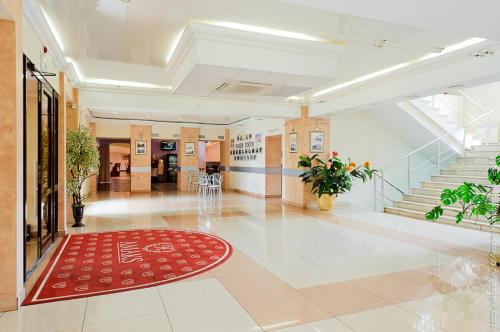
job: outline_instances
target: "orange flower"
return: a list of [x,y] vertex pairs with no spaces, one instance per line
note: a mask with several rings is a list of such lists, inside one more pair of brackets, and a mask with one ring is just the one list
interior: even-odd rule
[[366,161],[363,163],[364,167],[369,168],[370,166],[370,161]]
[[347,166],[346,169],[349,173],[350,172],[354,169],[350,166]]
[[354,167],[356,167],[358,165],[354,162],[350,162],[349,166]]

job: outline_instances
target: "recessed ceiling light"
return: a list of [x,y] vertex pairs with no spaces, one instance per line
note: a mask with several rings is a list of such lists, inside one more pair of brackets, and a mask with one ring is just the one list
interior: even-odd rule
[[324,89],[313,94],[313,97],[316,97],[330,93],[352,85],[366,81],[401,69],[420,62],[441,56],[477,44],[486,40],[482,38],[471,38],[444,48],[441,53],[431,53],[427,54],[422,57],[415,60],[398,64],[357,78],[328,88]]
[[117,113],[118,112],[114,112],[112,113],[116,115]]
[[87,79],[83,82],[93,84],[110,85],[130,87],[145,88],[150,88],[165,89],[170,90],[173,88],[170,86],[160,85],[156,84],[141,82],[115,80],[105,79],[94,78],[90,79]]

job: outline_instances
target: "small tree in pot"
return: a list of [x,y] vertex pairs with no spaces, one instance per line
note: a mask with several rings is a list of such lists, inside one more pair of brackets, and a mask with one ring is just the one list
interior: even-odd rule
[[349,159],[347,163],[340,159],[337,152],[333,151],[331,156],[326,162],[318,157],[318,154],[315,154],[310,157],[304,155],[299,157],[298,168],[303,168],[304,172],[300,176],[304,183],[312,183],[312,192],[318,196],[318,203],[321,210],[326,211],[330,210],[333,206],[333,199],[338,195],[350,191],[352,187],[352,178],[359,178],[364,182],[372,178],[374,170],[371,169],[369,161],[365,161],[362,165],[358,165]]
[[66,183],[67,187],[67,196],[73,199],[72,207],[73,211],[74,222],[73,227],[80,227],[85,225],[82,222],[84,210],[84,203],[87,197],[82,191],[85,180],[97,174],[99,167],[99,154],[97,147],[96,139],[92,136],[86,127],[81,126],[74,130],[68,129],[66,139],[66,168],[68,175]]

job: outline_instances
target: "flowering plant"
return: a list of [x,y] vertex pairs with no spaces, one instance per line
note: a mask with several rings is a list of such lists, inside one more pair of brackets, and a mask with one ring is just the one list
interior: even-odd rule
[[350,191],[352,187],[352,178],[359,178],[364,182],[372,178],[374,170],[371,169],[369,161],[365,161],[363,164],[359,165],[349,159],[347,163],[340,159],[337,152],[333,151],[330,158],[326,162],[318,157],[318,153],[310,156],[303,155],[299,157],[299,161],[297,167],[304,169],[304,173],[300,175],[303,183],[312,183],[312,192],[320,197],[324,194],[331,196],[341,194]]

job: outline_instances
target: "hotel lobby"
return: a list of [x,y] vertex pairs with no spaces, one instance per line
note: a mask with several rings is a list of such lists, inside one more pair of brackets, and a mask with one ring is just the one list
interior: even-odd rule
[[500,256],[497,252],[500,171],[500,41],[499,4],[444,0],[440,2],[387,0],[378,1],[226,0],[205,1],[187,0],[0,0],[0,147],[0,167],[5,175],[0,183],[0,259],[0,332],[240,332],[275,331],[279,332],[500,331],[498,296]]

